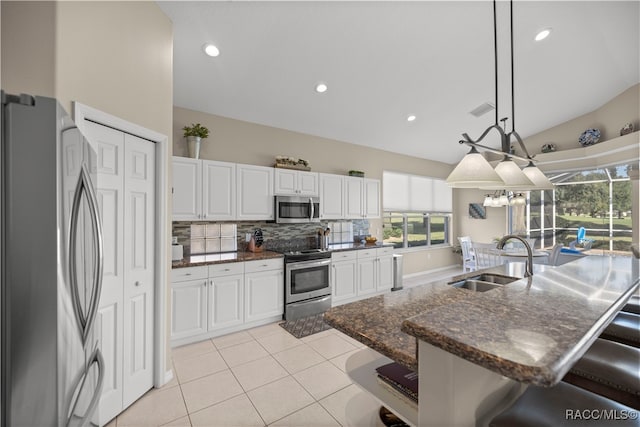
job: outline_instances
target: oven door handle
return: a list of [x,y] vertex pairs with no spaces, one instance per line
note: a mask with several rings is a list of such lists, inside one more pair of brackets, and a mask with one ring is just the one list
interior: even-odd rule
[[298,270],[313,267],[318,267],[327,266],[331,264],[331,259],[327,259],[323,260],[314,260],[310,261],[292,262],[286,264],[287,271]]
[[310,197],[309,200],[310,209],[310,213],[309,220],[312,221],[313,221],[314,218],[315,208],[313,201],[313,198]]

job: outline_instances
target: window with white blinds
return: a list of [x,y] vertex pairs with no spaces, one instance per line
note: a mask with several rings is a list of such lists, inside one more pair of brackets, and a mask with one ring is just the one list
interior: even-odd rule
[[393,172],[383,171],[383,209],[388,212],[392,211],[397,212],[429,212],[448,213],[452,212],[452,190],[443,179]]

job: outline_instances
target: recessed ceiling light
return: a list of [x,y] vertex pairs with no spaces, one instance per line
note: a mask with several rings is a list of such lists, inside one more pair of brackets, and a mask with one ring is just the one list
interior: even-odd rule
[[323,93],[327,91],[328,87],[326,84],[326,83],[321,82],[317,84],[316,83],[315,90],[318,93]]
[[412,122],[416,120],[416,116],[414,115],[410,115],[407,117],[407,121],[410,122]]
[[203,47],[204,52],[208,55],[212,57],[217,57],[219,54],[220,53],[218,48],[215,45],[211,44],[205,44]]
[[552,29],[550,28],[546,28],[542,30],[541,30],[537,33],[535,37],[535,41],[539,41],[543,40],[549,36],[550,34]]

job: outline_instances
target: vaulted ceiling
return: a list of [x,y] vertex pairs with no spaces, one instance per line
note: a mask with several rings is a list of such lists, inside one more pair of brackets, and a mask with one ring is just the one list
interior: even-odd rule
[[[175,106],[453,164],[468,150],[456,143],[464,132],[475,138],[495,120],[493,111],[476,118],[468,112],[486,102],[494,103],[493,16],[491,1],[379,1],[375,2],[245,1],[220,2],[162,1],[157,3],[174,23],[174,102]],[[640,81],[640,1],[518,1],[514,2],[515,98],[516,130],[525,137],[592,111]],[[499,117],[511,116],[509,52],[509,3],[498,1]],[[215,58],[204,55],[202,46],[213,42],[221,53]],[[542,42],[533,41],[537,31],[552,27],[552,34]],[[328,90],[320,95],[313,89],[318,82],[326,82]],[[408,123],[407,116],[416,115],[416,120]],[[488,143],[498,148],[496,140]]]

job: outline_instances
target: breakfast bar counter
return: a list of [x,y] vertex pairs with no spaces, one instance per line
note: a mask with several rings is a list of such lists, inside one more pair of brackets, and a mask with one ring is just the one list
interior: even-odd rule
[[[326,321],[337,329],[367,345],[382,355],[378,361],[360,356],[361,364],[354,355],[351,366],[354,370],[365,365],[371,370],[375,364],[393,360],[419,372],[419,402],[416,410],[401,410],[400,416],[412,425],[481,425],[488,416],[505,407],[522,393],[528,385],[549,386],[555,385],[584,353],[639,286],[639,260],[631,257],[611,257],[589,256],[558,267],[534,264],[534,276],[524,279],[524,263],[512,263],[380,296],[333,308],[325,314]],[[482,272],[521,278],[482,293],[455,288],[448,284],[477,276]],[[389,404],[378,391],[371,393],[384,403]]]

